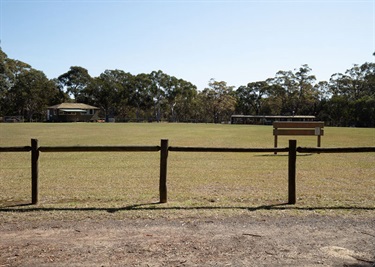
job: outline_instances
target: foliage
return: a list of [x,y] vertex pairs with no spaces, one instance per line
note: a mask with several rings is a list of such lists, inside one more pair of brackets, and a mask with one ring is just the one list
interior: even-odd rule
[[334,125],[343,126],[358,126],[375,127],[375,109],[374,105],[375,101],[375,63],[364,63],[362,66],[355,65],[343,74],[340,73],[332,75],[329,84],[330,92],[332,95],[331,101],[328,101],[327,108],[332,110],[331,117],[330,119]]
[[58,79],[60,81],[61,85],[65,87],[68,94],[72,94],[77,101],[78,103],[82,98],[82,93],[89,83],[91,79],[91,78],[87,70],[84,68],[76,66],[72,66],[69,71],[59,76]]
[[269,104],[273,113],[275,114],[290,115],[298,114],[311,115],[315,115],[316,111],[315,108],[319,98],[319,92],[315,86],[316,80],[315,76],[310,74],[311,70],[307,65],[303,65],[297,72],[287,71],[279,71],[274,78],[268,80],[268,82],[271,86],[269,92],[270,97],[268,99]]
[[264,81],[259,81],[261,82],[256,82],[250,83],[246,86],[241,86],[237,89],[236,93],[237,99],[237,110],[241,112],[241,111],[245,114],[252,114],[257,115],[266,114],[270,111],[266,109],[269,108],[270,103],[270,98],[266,99],[267,95],[271,93],[272,88],[268,83]]
[[211,79],[209,83],[209,87],[204,89],[201,94],[201,99],[204,104],[204,108],[202,111],[204,117],[203,117],[206,122],[213,122],[218,123],[222,121],[230,121],[230,116],[234,113],[236,101],[233,90],[233,86],[228,86],[226,82],[222,81],[218,82],[213,79]]
[[0,49],[0,68],[1,72],[0,77],[0,115],[17,115],[24,116],[29,121],[35,120],[39,121],[43,120],[46,106],[59,102],[65,99],[65,95],[59,89],[54,80],[49,80],[43,72],[34,69],[29,65],[21,61],[9,59]]
[[229,121],[232,114],[259,115],[313,115],[325,121],[327,125],[344,126],[375,127],[375,63],[365,63],[361,65],[355,65],[344,73],[334,73],[328,81],[317,81],[310,67],[306,64],[292,71],[279,70],[275,76],[264,81],[250,82],[235,89],[224,81],[209,80],[207,88],[199,92],[196,86],[185,80],[166,74],[160,70],[136,75],[120,70],[106,70],[97,77],[91,77],[85,68],[73,65],[68,71],[57,78],[50,80],[40,71],[34,69],[26,63],[10,58],[0,49],[0,116],[13,115],[22,115],[28,120],[43,120],[46,107],[63,102],[73,101],[86,103],[99,107],[101,111],[100,116],[107,120],[112,117],[119,121],[138,121],[209,122],[219,123]]

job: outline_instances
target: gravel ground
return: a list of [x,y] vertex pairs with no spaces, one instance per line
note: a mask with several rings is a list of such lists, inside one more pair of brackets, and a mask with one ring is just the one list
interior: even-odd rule
[[65,221],[60,219],[41,221],[18,220],[10,222],[4,220],[0,225],[0,266],[353,266],[374,266],[375,254],[375,216],[330,216],[309,214],[305,216],[274,216],[269,214],[256,216],[239,215],[222,218],[159,218],[154,219],[106,218],[100,219],[88,217],[78,221]]

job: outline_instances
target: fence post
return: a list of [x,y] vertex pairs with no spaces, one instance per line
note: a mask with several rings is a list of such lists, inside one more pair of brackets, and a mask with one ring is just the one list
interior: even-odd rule
[[296,152],[297,145],[297,141],[295,140],[289,140],[289,144],[288,165],[288,204],[295,204],[296,202],[296,156],[297,150]]
[[160,162],[160,180],[159,189],[160,199],[160,203],[167,203],[167,167],[168,147],[168,139],[162,139],[161,142]]
[[39,168],[38,163],[39,155],[38,144],[38,140],[36,139],[31,139],[31,188],[32,200],[32,204],[38,204],[39,197],[38,186],[38,178]]
[[[274,129],[274,136],[275,134],[274,139],[274,148],[277,148],[278,146],[278,138],[277,133],[277,129],[278,128]],[[275,155],[277,155],[277,152],[274,152]]]

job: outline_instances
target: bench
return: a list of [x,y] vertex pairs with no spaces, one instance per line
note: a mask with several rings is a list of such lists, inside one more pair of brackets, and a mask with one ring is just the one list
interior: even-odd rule
[[281,121],[273,122],[274,147],[277,148],[278,142],[278,136],[283,135],[287,135],[294,136],[292,135],[313,136],[317,136],[317,147],[321,147],[321,138],[324,134],[324,122],[320,121],[313,122],[311,121],[301,122]]

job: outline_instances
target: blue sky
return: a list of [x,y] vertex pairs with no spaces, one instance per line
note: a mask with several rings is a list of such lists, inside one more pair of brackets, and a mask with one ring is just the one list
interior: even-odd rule
[[375,42],[375,0],[336,1],[332,0],[298,1],[287,0],[255,1],[176,0],[172,1],[155,0],[144,1],[110,0],[106,1],[86,0],[0,0],[0,29],[1,47],[8,57],[29,63],[33,68],[41,70],[50,78],[56,78],[69,70],[70,66],[80,66],[86,68],[93,78],[108,69],[120,69],[133,74],[148,73],[154,70],[161,70],[170,75],[190,81],[201,90],[208,86],[209,80],[226,81],[228,85],[239,86],[273,77],[280,70],[294,70],[304,64],[308,64],[319,81],[329,79],[332,74],[339,72],[343,73],[355,64],[374,62]]

